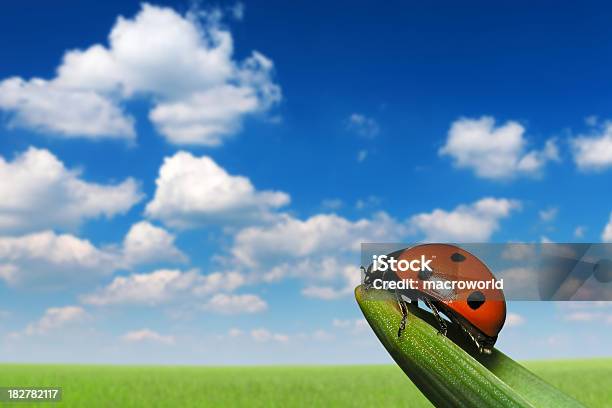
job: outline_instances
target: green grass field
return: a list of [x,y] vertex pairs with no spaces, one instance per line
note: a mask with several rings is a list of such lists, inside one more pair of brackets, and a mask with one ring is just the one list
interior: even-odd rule
[[[0,365],[0,386],[62,386],[64,391],[63,403],[44,403],[37,406],[102,407],[148,407],[163,406],[192,407],[238,406],[259,407],[315,407],[348,406],[352,407],[393,406],[426,407],[431,406],[397,366],[333,366],[201,367],[38,365]],[[612,359],[525,362],[528,368],[588,406],[597,407],[612,407]],[[19,403],[12,406],[25,407],[27,403]]]

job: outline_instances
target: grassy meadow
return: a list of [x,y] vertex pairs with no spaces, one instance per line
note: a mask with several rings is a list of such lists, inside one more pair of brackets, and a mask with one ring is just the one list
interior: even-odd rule
[[[431,407],[428,402],[397,366],[281,366],[259,367],[206,367],[55,365],[24,365],[0,364],[0,386],[63,386],[63,403],[42,403],[37,406],[94,407],[232,407],[236,406],[255,407],[356,407],[387,406]],[[525,366],[551,383],[590,407],[612,407],[612,359],[579,360],[526,362]],[[29,403],[16,403],[11,405],[24,408]]]

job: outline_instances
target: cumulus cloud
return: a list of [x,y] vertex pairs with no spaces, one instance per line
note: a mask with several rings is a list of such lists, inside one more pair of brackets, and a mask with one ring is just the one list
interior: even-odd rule
[[574,160],[579,169],[586,171],[594,171],[603,170],[612,166],[612,122],[608,121],[604,125],[587,135],[580,135],[570,140]]
[[47,150],[31,147],[10,161],[0,158],[0,232],[10,233],[32,231],[50,228],[75,228],[84,220],[103,216],[109,218],[126,212],[142,198],[138,184],[133,179],[129,178],[118,184],[98,184],[83,180],[79,171],[67,169],[59,159]]
[[141,343],[145,342],[158,343],[169,345],[175,344],[175,340],[174,336],[168,335],[163,335],[155,331],[145,328],[143,329],[128,332],[121,336],[121,339],[126,342],[133,343]]
[[[527,300],[540,299],[539,288],[537,279],[539,275],[537,269],[530,267],[517,266],[495,271],[496,278],[504,281],[504,295],[506,299],[521,300]],[[524,254],[528,256],[534,251],[525,249]],[[518,255],[522,250],[518,250],[513,255]],[[509,259],[506,257],[502,254],[502,258]],[[523,258],[523,260],[530,258]]]
[[354,261],[359,252],[362,242],[399,242],[418,233],[433,241],[486,241],[499,227],[499,222],[521,206],[518,201],[499,198],[484,198],[474,203],[461,205],[450,211],[436,209],[430,213],[418,214],[406,221],[398,221],[381,212],[370,218],[364,218],[353,221],[334,214],[318,214],[305,219],[300,219],[288,214],[279,214],[274,221],[266,224],[246,227],[238,231],[233,238],[233,243],[227,255],[219,258],[225,266],[241,272],[250,282],[271,282],[287,279],[297,279],[303,282],[301,293],[304,297],[332,300],[351,295],[354,287],[360,283],[361,274]]
[[514,243],[508,243],[501,254],[501,258],[504,259],[514,261],[522,261],[533,258],[536,254],[536,246],[532,244]]
[[305,220],[301,220],[288,215],[282,215],[274,225],[247,227],[236,234],[232,253],[235,259],[243,264],[254,267],[269,261],[290,260],[317,255],[321,256],[337,254],[341,252],[353,254],[359,251],[361,242],[373,242],[398,239],[405,234],[407,228],[384,213],[379,213],[370,219],[364,218],[356,221],[352,221],[334,214],[318,214]]
[[355,208],[358,210],[364,210],[369,209],[380,206],[382,204],[383,200],[380,196],[373,195],[369,195],[369,196],[359,199],[355,202]]
[[241,337],[244,333],[241,329],[235,328],[231,328],[228,332],[227,336],[228,335],[231,338]]
[[68,234],[57,234],[51,231],[45,231],[16,237],[0,237],[0,278],[12,286],[39,285],[53,287],[61,284],[67,280],[74,282],[90,280],[94,277],[110,273],[119,266],[120,260],[113,254],[99,249],[87,241]]
[[303,288],[301,292],[305,297],[317,298],[327,300],[332,300],[344,297],[348,295],[352,295],[355,287],[360,284],[361,275],[359,270],[354,263],[346,264],[341,264],[334,258],[325,258],[320,263],[314,267],[304,268],[304,264],[309,264],[306,260],[296,265],[295,269],[289,270],[288,273],[299,273],[302,278],[307,277],[309,273],[315,272],[323,280],[340,280],[341,284],[336,286],[316,284],[311,284]]
[[363,149],[359,151],[357,155],[357,161],[360,163],[366,160],[366,159],[368,155],[368,151],[364,149]]
[[544,209],[539,211],[539,216],[541,221],[545,222],[549,222],[554,220],[556,217],[558,213],[558,208],[554,207],[550,207],[546,209]]
[[191,290],[191,286],[199,277],[197,271],[193,271],[183,272],[179,270],[169,270],[163,269],[146,274],[135,274],[128,276],[122,276],[114,278],[112,282],[107,286],[89,295],[82,296],[81,301],[85,303],[99,306],[115,304],[138,304],[155,305],[161,303],[167,302],[176,297],[179,293]]
[[133,18],[118,17],[110,32],[107,45],[95,44],[85,49],[77,49],[66,52],[54,78],[48,80],[37,78],[27,80],[17,77],[9,78],[0,82],[0,109],[11,113],[11,125],[69,137],[134,139],[134,120],[123,111],[122,103],[133,98],[149,98],[153,105],[148,116],[160,133],[171,143],[215,146],[239,130],[244,116],[264,112],[281,100],[281,89],[272,79],[274,68],[272,61],[257,51],[242,61],[233,60],[233,36],[220,22],[221,12],[192,12],[182,15],[169,8],[145,4]]
[[602,233],[602,241],[607,242],[612,242],[612,213],[611,213],[609,221],[605,227],[604,226],[604,230]]
[[123,138],[131,140],[135,137],[134,122],[132,117],[124,114],[119,106],[110,98],[89,89],[68,89],[58,86],[56,81],[49,81],[37,78],[27,81],[17,77],[11,77],[0,82],[0,109],[13,113],[9,123],[10,127],[25,127],[39,132],[56,134],[68,138],[72,138],[78,136],[88,138]]
[[508,313],[506,317],[505,326],[508,327],[516,327],[521,325],[525,323],[526,319],[523,316],[516,313]]
[[203,305],[203,309],[209,311],[221,314],[251,314],[261,312],[266,310],[268,306],[265,300],[254,294],[232,294],[218,293]]
[[256,222],[273,219],[272,211],[289,203],[290,199],[286,193],[274,191],[257,191],[248,178],[230,174],[208,156],[196,157],[187,152],[181,151],[165,159],[160,169],[156,184],[155,197],[146,206],[146,213],[149,217],[161,220],[168,225],[178,228],[185,228],[210,224],[234,225],[249,222]]
[[329,300],[349,296],[360,280],[360,272],[354,261],[359,251],[361,242],[375,242],[401,239],[407,231],[406,226],[382,212],[373,217],[352,221],[334,214],[319,214],[303,220],[284,214],[271,224],[244,228],[237,233],[227,261],[234,267],[245,272],[254,281],[270,282],[288,278],[299,279],[306,283],[301,292],[303,296]]
[[183,271],[172,269],[160,269],[150,273],[146,273],[115,277],[111,283],[104,287],[99,289],[92,293],[80,297],[82,303],[100,306],[129,304],[136,305],[147,305],[152,306],[184,299],[188,297],[202,296],[225,291],[232,291],[244,284],[245,280],[243,276],[235,272],[217,272],[206,275],[201,274],[196,270]]
[[244,17],[245,11],[245,7],[244,3],[240,2],[236,2],[230,9],[232,16],[237,20],[242,20]]
[[449,156],[453,159],[454,165],[459,168],[468,168],[474,171],[478,177],[497,180],[508,179],[522,175],[539,175],[547,162],[559,160],[558,148],[553,138],[549,139],[542,150],[534,150],[526,151],[527,141],[525,137],[525,128],[517,122],[509,121],[500,126],[495,126],[495,118],[484,116],[478,119],[463,118],[456,121],[451,125],[445,145],[438,151],[440,155]]
[[175,245],[175,236],[164,229],[153,225],[147,221],[141,221],[131,226],[123,242],[123,253],[126,264],[131,265],[157,262],[162,261],[182,262],[187,260],[186,255],[179,250]]
[[377,136],[380,131],[380,127],[378,123],[375,119],[371,118],[359,113],[354,113],[349,116],[346,122],[347,122],[347,129],[363,137],[368,138],[373,138]]
[[332,300],[340,298],[352,293],[354,287],[346,286],[341,288],[337,288],[329,286],[311,285],[313,286],[308,286],[302,289],[301,292],[305,297],[327,300]]
[[597,313],[585,311],[580,312],[575,312],[569,313],[563,317],[565,318],[563,319],[570,321],[575,321],[584,322],[598,320],[601,316],[601,315],[598,311]]
[[275,333],[263,328],[259,328],[251,331],[250,335],[252,339],[258,342],[269,342],[271,341],[276,342],[285,343],[289,341],[289,336],[285,334],[279,333]]
[[509,216],[513,210],[520,208],[520,203],[515,200],[492,198],[488,197],[470,204],[461,204],[451,211],[436,209],[429,213],[422,213],[411,217],[410,222],[411,226],[424,236],[426,241],[437,242],[475,242],[488,241],[493,233],[498,229],[500,220]]
[[[97,247],[89,241],[70,234],[59,234],[49,230],[15,236],[0,236],[0,279],[12,286],[19,286],[57,288],[68,282],[72,284],[90,282],[96,278],[110,274],[118,270],[128,270],[137,266],[162,262],[169,263],[183,262],[187,258],[174,244],[174,236],[162,228],[154,226],[144,220],[133,225],[125,236],[122,245],[112,245]],[[212,277],[210,282],[215,282],[216,278]]]
[[558,306],[562,313],[561,314],[562,319],[571,322],[584,323],[593,322],[600,325],[603,324],[612,324],[612,302],[606,301],[581,301],[577,302],[559,302]]
[[334,319],[332,322],[333,327],[347,331],[352,334],[356,334],[361,333],[368,330],[369,326],[365,318],[359,318],[357,319]]
[[321,204],[322,207],[331,211],[339,210],[344,204],[342,200],[338,198],[333,198],[331,199],[324,199]]
[[48,308],[43,315],[38,321],[28,325],[25,330],[25,334],[30,335],[36,335],[45,334],[49,332],[66,326],[70,324],[84,320],[88,316],[84,309],[78,306],[66,306],[64,307],[56,307]]

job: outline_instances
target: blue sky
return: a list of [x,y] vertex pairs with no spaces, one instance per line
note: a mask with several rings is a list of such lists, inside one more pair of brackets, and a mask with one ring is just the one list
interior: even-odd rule
[[[362,321],[350,290],[355,281],[359,242],[439,240],[478,242],[526,241],[589,242],[612,241],[610,186],[612,171],[612,42],[611,11],[596,3],[550,8],[521,4],[505,7],[477,2],[468,7],[354,3],[350,7],[311,2],[138,4],[125,2],[40,4],[33,6],[4,5],[0,18],[0,120],[0,191],[5,202],[0,205],[0,358],[4,361],[222,364],[383,362],[390,361]],[[609,304],[512,303],[508,325],[500,335],[499,348],[518,358],[553,358],[610,355],[612,324]]]

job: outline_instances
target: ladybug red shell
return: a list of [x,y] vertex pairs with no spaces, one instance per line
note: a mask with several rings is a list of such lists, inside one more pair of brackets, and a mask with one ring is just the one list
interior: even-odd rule
[[[504,324],[506,316],[506,306],[503,291],[494,287],[480,288],[470,288],[438,289],[427,287],[423,283],[428,280],[431,285],[451,281],[495,281],[494,275],[482,261],[468,251],[451,244],[423,244],[395,252],[389,255],[399,261],[404,260],[409,262],[416,259],[428,259],[427,267],[417,271],[409,269],[402,270],[398,268],[389,275],[389,271],[383,274],[385,280],[413,280],[418,282],[418,290],[398,290],[404,295],[412,299],[417,298],[425,302],[432,310],[438,319],[442,332],[446,331],[445,322],[439,317],[438,310],[458,325],[471,337],[481,352],[490,353],[500,331]],[[376,275],[383,276],[370,269],[368,271],[372,276],[366,278],[366,284]],[[401,334],[402,326],[397,335]]]

